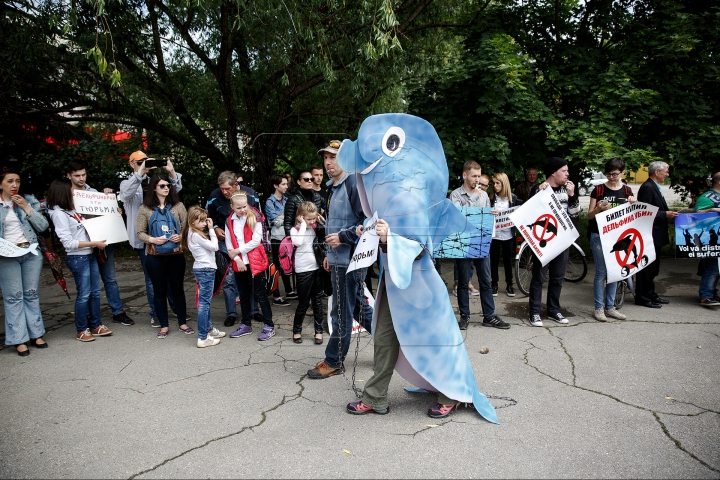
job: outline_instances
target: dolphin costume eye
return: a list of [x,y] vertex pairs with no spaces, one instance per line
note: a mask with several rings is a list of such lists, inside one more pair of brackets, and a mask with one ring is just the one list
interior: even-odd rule
[[394,157],[403,147],[405,142],[405,133],[402,128],[395,126],[388,129],[384,135],[382,142],[382,149],[385,154],[390,157]]

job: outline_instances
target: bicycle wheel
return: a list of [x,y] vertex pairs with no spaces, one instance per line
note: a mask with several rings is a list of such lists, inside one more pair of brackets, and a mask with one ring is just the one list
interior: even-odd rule
[[620,280],[622,281],[617,282],[617,286],[615,300],[614,305],[616,309],[621,309],[624,304],[626,293],[628,288],[625,280]]
[[532,277],[532,266],[534,259],[531,250],[525,242],[520,249],[515,267],[515,277],[516,283],[519,289],[525,296],[529,296],[529,288]]
[[579,282],[584,279],[587,273],[587,262],[584,254],[581,248],[577,244],[573,243],[569,250],[569,256],[566,268],[565,280],[572,282]]

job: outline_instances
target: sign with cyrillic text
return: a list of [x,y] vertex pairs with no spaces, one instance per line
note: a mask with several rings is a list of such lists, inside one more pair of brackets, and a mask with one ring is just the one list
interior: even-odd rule
[[73,190],[73,199],[75,211],[82,215],[119,215],[117,199],[115,194],[105,194],[100,192],[96,192],[84,190]]
[[377,258],[379,242],[379,237],[376,232],[377,220],[378,222],[377,211],[369,221],[365,227],[347,269],[347,273],[358,269],[365,268],[373,264]]
[[521,234],[543,266],[547,264],[563,252],[578,238],[579,234],[566,210],[554,194],[550,187],[540,191],[508,216]]
[[35,255],[39,255],[37,250],[38,244],[34,243],[26,247],[19,247],[12,243],[0,237],[0,256],[5,257],[19,257],[24,255],[28,253],[32,253]]
[[652,237],[652,227],[658,208],[649,204],[640,202],[622,204],[596,215],[600,237],[607,273],[607,283],[614,283],[637,273],[656,260],[654,241]]
[[515,206],[504,210],[500,210],[495,218],[495,223],[494,227],[493,236],[494,238],[496,236],[496,232],[500,230],[510,228],[514,226],[513,222],[510,219],[510,215],[517,210],[520,206]]

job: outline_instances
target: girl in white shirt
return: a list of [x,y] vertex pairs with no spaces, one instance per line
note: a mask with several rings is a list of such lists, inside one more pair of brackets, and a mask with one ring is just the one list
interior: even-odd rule
[[217,268],[214,253],[218,251],[218,240],[213,227],[213,223],[206,211],[198,206],[192,206],[189,211],[187,220],[183,226],[182,234],[182,247],[191,251],[194,258],[193,271],[198,287],[197,303],[198,315],[198,336],[197,347],[202,348],[217,345],[225,334],[212,326],[210,306],[213,295],[215,276]]
[[295,248],[294,256],[295,260],[294,267],[296,275],[296,283],[299,303],[294,316],[293,339],[294,343],[302,343],[302,326],[306,311],[311,300],[313,305],[315,337],[315,344],[323,344],[322,329],[323,312],[322,301],[322,289],[321,278],[319,274],[319,266],[313,246],[316,235],[315,230],[318,213],[317,206],[312,202],[307,201],[301,203],[296,211],[295,225],[290,232],[292,242]]

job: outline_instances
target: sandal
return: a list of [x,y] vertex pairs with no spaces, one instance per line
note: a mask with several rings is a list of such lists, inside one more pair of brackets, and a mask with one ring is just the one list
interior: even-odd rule
[[164,331],[159,331],[157,334],[157,338],[160,339],[164,339],[168,336],[169,332],[170,331],[162,332]]
[[184,329],[181,327],[179,327],[180,330],[186,334],[190,335],[195,333],[195,331],[193,328],[189,327],[184,328]]
[[293,342],[297,344],[301,344],[303,342],[302,337],[294,337],[293,335]]

